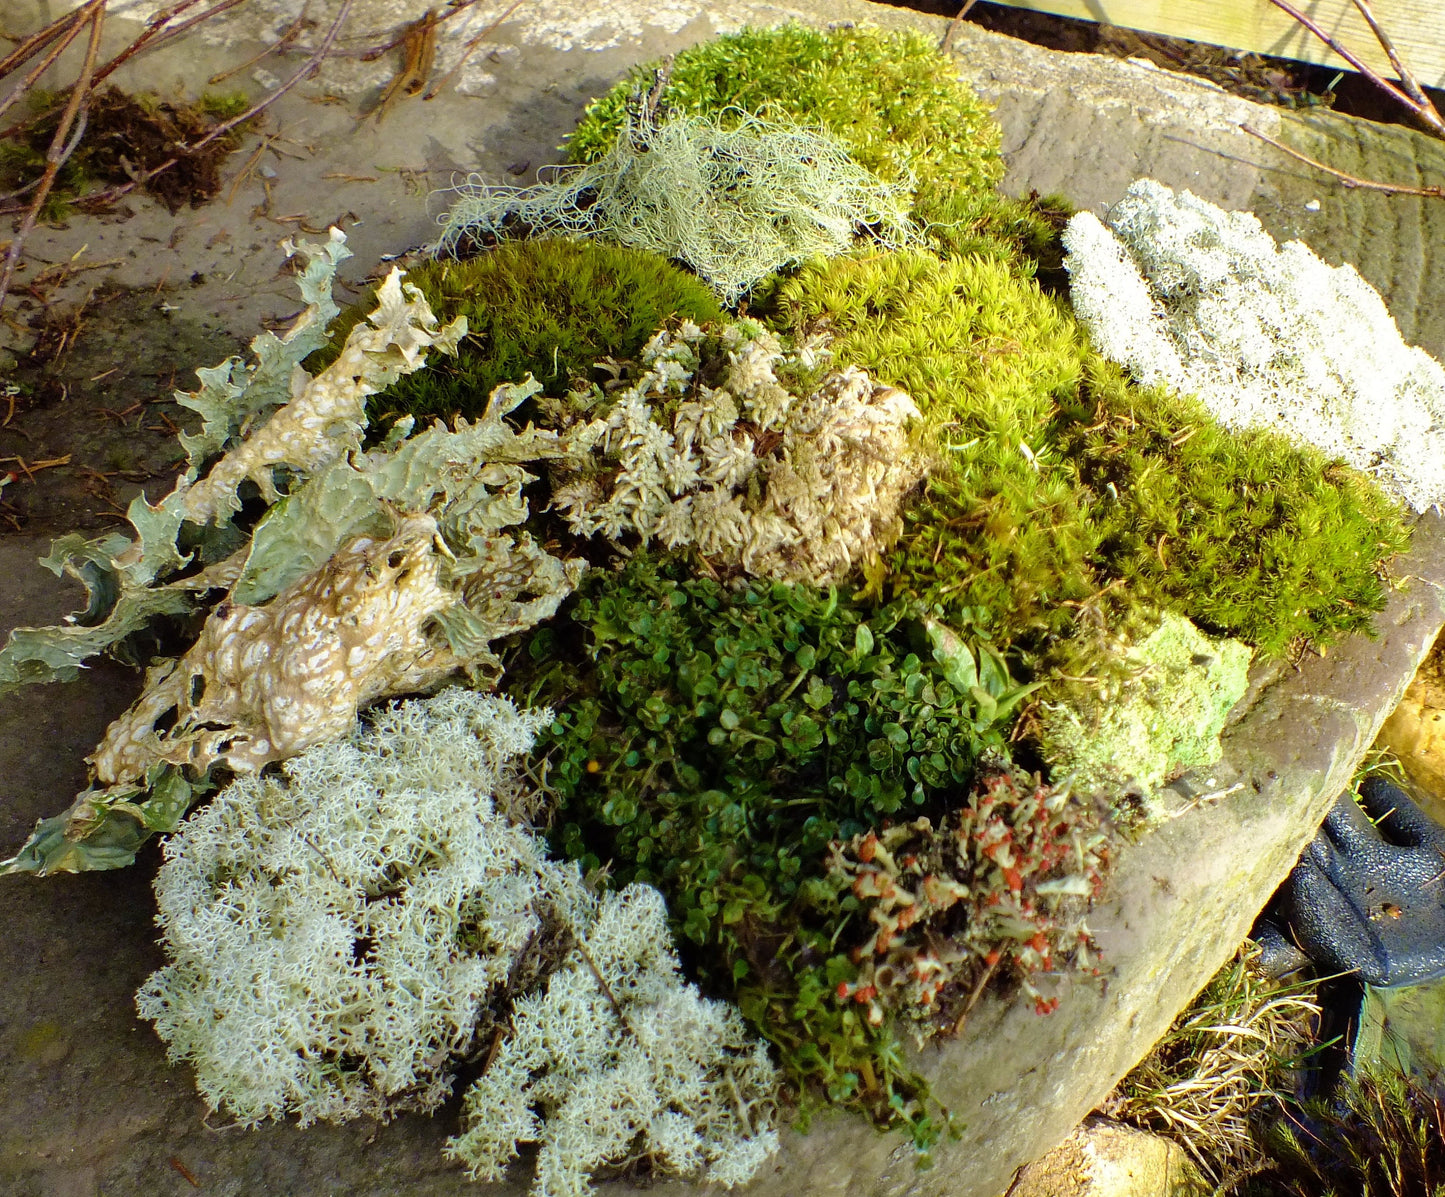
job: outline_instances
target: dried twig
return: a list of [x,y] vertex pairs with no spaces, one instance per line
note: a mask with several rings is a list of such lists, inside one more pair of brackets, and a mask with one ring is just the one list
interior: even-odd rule
[[[458,60],[446,74],[429,87],[423,97],[424,100],[433,100],[454,79],[476,48],[481,44],[525,2],[525,0],[513,0],[509,7],[480,33],[466,43]],[[446,14],[442,19],[454,14]]]
[[1368,0],[1354,0],[1355,5],[1368,25],[1393,66],[1404,88],[1413,99],[1434,115],[1436,122],[1440,117],[1439,112],[1422,87],[1408,65],[1397,51],[1392,41],[1373,13]]
[[404,96],[415,96],[427,86],[434,66],[437,40],[436,29],[438,22],[434,9],[429,9],[422,17],[408,25],[403,40],[404,60],[401,68],[385,89],[372,115],[377,124],[381,123],[394,105]]
[[958,31],[966,17],[976,2],[976,0],[965,0],[957,14],[952,18],[939,48],[941,54],[946,55],[950,53]]
[[[146,29],[136,39],[93,72],[90,85],[92,89],[125,63],[143,51],[157,48],[197,25],[243,2],[243,0],[222,0],[206,11],[175,26],[167,24],[187,9],[195,6],[201,0],[182,0],[148,20]],[[32,114],[24,120],[0,132],[0,141],[17,136],[54,111],[68,96],[68,91],[62,90],[53,105]],[[38,46],[32,46],[41,35],[34,35],[0,63],[0,76],[39,51]],[[22,93],[29,91],[30,83],[28,79],[19,89]],[[83,17],[84,8],[71,15]],[[0,111],[8,106],[8,99]]]
[[283,54],[289,49],[292,42],[306,29],[315,24],[308,17],[310,0],[306,1],[300,13],[283,31],[277,42],[240,64],[210,76],[208,83],[213,86],[219,84],[270,56]]
[[216,126],[200,140],[189,146],[183,144],[178,147],[185,153],[193,153],[238,126],[252,119],[317,70],[327,55],[350,11],[353,0],[342,0],[335,18],[321,42],[308,60],[289,78],[281,84],[267,97],[239,115]]
[[[20,81],[0,103],[0,115],[6,111],[23,96],[30,94],[35,83],[54,63],[76,38],[84,27],[84,10],[76,10],[76,18],[69,27],[61,32],[57,42],[24,79]],[[25,49],[23,45],[6,59],[7,64]],[[43,47],[38,44],[33,52],[38,52]],[[21,57],[14,65],[27,60]]]
[[1243,123],[1240,128],[1245,132],[1267,143],[1299,161],[1327,173],[1340,180],[1345,187],[1371,190],[1386,193],[1445,199],[1445,185],[1428,185],[1420,187],[1392,184],[1359,178],[1318,161]]
[[1353,0],[1375,33],[1386,53],[1398,70],[1406,87],[1419,93],[1417,98],[1389,82],[1334,37],[1329,34],[1310,17],[1287,0],[1269,0],[1273,5],[1283,11],[1306,29],[1373,83],[1411,111],[1440,136],[1445,137],[1445,119],[1419,87],[1403,66],[1392,45],[1384,35],[1365,0]]
[[[404,43],[412,26],[407,24],[397,36],[379,46],[374,46],[364,50],[341,51],[340,56],[357,57],[364,62],[374,61],[389,51]],[[447,11],[433,19],[433,25],[439,25],[474,6],[480,0],[452,0]]]
[[0,276],[0,305],[7,294],[27,236],[33,228],[59,171],[79,142],[85,124],[85,109],[91,93],[91,82],[98,53],[103,26],[106,0],[90,0],[81,11],[90,25],[90,36],[80,74],[62,114],[46,156],[46,166],[39,185],[7,252],[3,272]]

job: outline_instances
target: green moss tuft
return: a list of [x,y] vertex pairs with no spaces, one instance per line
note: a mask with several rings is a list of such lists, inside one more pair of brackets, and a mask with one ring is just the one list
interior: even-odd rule
[[1059,450],[1077,465],[1080,483],[1094,499],[1089,511],[1098,541],[1096,557],[1111,576],[1185,614],[1206,629],[1241,639],[1278,658],[1310,642],[1324,646],[1352,633],[1373,634],[1372,615],[1384,609],[1383,563],[1409,546],[1403,508],[1367,478],[1309,446],[1299,447],[1272,430],[1227,431],[1195,400],[1128,384],[1118,369],[1094,357],[1089,363],[1086,386],[1058,432]]
[[[633,359],[658,328],[677,318],[700,323],[721,318],[719,303],[707,286],[653,254],[588,242],[555,239],[505,243],[473,259],[423,262],[409,271],[406,280],[419,288],[442,323],[465,314],[469,329],[456,357],[432,362],[427,370],[404,377],[369,403],[373,428],[389,416],[411,414],[420,418],[479,415],[493,387],[522,380],[531,372],[550,396],[561,397],[577,379],[592,381],[594,363],[606,358]],[[350,329],[375,305],[369,294],[336,319],[330,345],[306,363],[313,371],[334,358]]]
[[1370,615],[1384,606],[1379,564],[1404,547],[1408,536],[1399,509],[1362,477],[1274,434],[1230,435],[1196,402],[1134,386],[1090,349],[1067,309],[1003,261],[978,257],[939,260],[924,253],[900,253],[811,264],[773,288],[765,314],[782,327],[829,329],[837,360],[857,364],[911,394],[933,429],[943,461],[912,510],[892,567],[892,590],[941,606],[954,623],[976,625],[995,641],[1035,652],[1076,631],[1081,610],[1102,611],[1121,627],[1144,606],[1162,603],[1209,629],[1245,640],[1276,657],[1307,639],[1321,644],[1370,627]]
[[829,329],[836,361],[854,363],[908,392],[935,429],[943,463],[909,513],[903,540],[892,562],[892,587],[944,608],[959,622],[976,623],[999,643],[1043,639],[1069,631],[1073,608],[1102,587],[1090,563],[1098,544],[1073,468],[1049,448],[1061,404],[1077,395],[1083,375],[1085,348],[1067,311],[1002,261],[977,257],[941,260],[924,253],[900,253],[810,266],[776,286],[768,314],[783,325]]

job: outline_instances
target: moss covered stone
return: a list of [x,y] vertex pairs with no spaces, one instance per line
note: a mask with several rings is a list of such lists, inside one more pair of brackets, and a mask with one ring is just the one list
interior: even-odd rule
[[[534,375],[547,395],[563,396],[577,380],[592,381],[594,364],[606,358],[633,359],[659,327],[674,319],[701,322],[721,318],[719,303],[705,284],[654,254],[585,241],[549,239],[504,243],[471,259],[426,261],[410,269],[406,281],[418,287],[443,322],[465,315],[469,328],[455,358],[432,362],[427,370],[406,377],[370,402],[371,419],[410,414],[422,420],[432,417],[479,416],[493,387]],[[373,305],[366,296],[339,317],[332,329],[332,346],[336,346]],[[320,352],[307,363],[313,370],[336,351]]]

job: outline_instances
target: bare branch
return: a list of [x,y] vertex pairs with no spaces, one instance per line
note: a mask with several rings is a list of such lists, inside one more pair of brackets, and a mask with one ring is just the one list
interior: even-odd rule
[[218,125],[198,141],[189,146],[182,144],[177,146],[185,153],[193,153],[239,125],[251,120],[299,83],[316,71],[326,56],[349,13],[354,0],[342,0],[336,16],[323,39],[307,62],[263,100],[239,115]]
[[[1311,18],[1286,0],[1269,0],[1273,5],[1283,11],[1328,46],[1339,56],[1373,83],[1411,111],[1441,136],[1445,136],[1445,120],[1429,101],[1420,102],[1385,79],[1339,41],[1326,32]],[[1374,29],[1376,27],[1371,15],[1367,17]]]
[[[106,0],[90,0],[81,10],[90,25],[90,36],[83,65],[47,152],[45,172],[22,222],[7,251],[3,273],[0,277],[0,305],[7,294],[25,241],[34,226],[59,170],[79,142],[84,126],[84,110],[91,94],[91,84],[103,29]],[[71,129],[78,125],[75,136],[71,138]]]
[[1375,16],[1368,0],[1354,0],[1355,6],[1369,25],[1374,35],[1395,69],[1402,84],[1411,97],[1434,114],[1436,119],[1440,118],[1439,112],[1395,47],[1392,41]]
[[1263,141],[1302,162],[1331,175],[1340,180],[1346,188],[1371,190],[1386,193],[1445,199],[1445,185],[1431,185],[1416,187],[1391,184],[1359,178],[1318,161],[1262,133],[1248,125],[1240,124],[1240,128],[1245,132]]

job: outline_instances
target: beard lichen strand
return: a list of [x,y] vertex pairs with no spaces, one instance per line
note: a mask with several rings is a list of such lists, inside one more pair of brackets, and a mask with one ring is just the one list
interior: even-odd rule
[[[433,618],[459,600],[440,583],[435,520],[426,514],[404,517],[390,538],[359,537],[348,543],[325,565],[260,607],[225,602],[211,614],[196,644],[175,664],[152,671],[145,694],[132,710],[113,723],[91,761],[98,781],[107,785],[139,781],[158,760],[203,772],[216,763],[244,774],[350,732],[360,706],[382,696],[427,689],[461,665],[447,644],[428,630]],[[174,724],[161,731],[155,725],[174,709]]]

